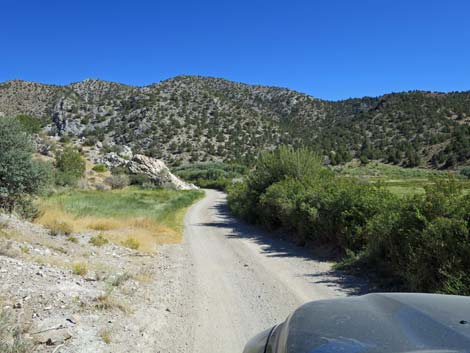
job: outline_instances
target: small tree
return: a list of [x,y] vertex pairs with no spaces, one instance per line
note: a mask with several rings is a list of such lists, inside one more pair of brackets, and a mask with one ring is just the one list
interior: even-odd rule
[[85,161],[81,156],[79,152],[70,147],[67,147],[61,152],[57,155],[55,164],[56,168],[56,184],[63,186],[74,186],[78,181],[85,173]]
[[16,118],[21,124],[26,132],[31,133],[39,133],[41,129],[41,121],[38,119],[28,115],[17,115]]
[[33,146],[30,137],[19,120],[10,118],[2,118],[0,121],[0,207],[10,212],[13,210],[17,202],[29,195],[38,193],[48,182],[50,174],[49,169],[43,162],[32,160]]

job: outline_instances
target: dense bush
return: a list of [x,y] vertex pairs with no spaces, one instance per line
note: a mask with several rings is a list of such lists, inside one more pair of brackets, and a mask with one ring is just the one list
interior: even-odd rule
[[461,175],[469,179],[470,179],[470,167],[465,167],[461,169],[460,172]]
[[96,136],[90,136],[86,137],[83,143],[84,146],[95,146],[95,144],[99,141]]
[[24,130],[29,133],[39,133],[41,129],[41,122],[39,119],[32,117],[28,115],[17,115],[16,118],[21,124]]
[[93,166],[92,170],[99,173],[103,173],[107,171],[107,169],[106,165],[102,164],[98,164],[94,166]]
[[0,121],[0,207],[9,212],[13,212],[17,206],[20,209],[25,209],[31,208],[27,204],[30,196],[38,193],[48,185],[51,176],[50,171],[50,166],[43,162],[32,159],[33,147],[29,134],[25,130],[23,125],[16,119],[2,118]]
[[79,152],[70,147],[67,147],[61,152],[56,156],[56,160],[55,164],[56,168],[56,183],[61,186],[75,186],[80,178],[84,175],[85,171],[85,161],[81,156]]
[[342,255],[349,268],[365,267],[380,274],[385,281],[402,290],[470,294],[470,195],[464,196],[457,181],[452,178],[435,180],[427,187],[425,194],[406,198],[395,196],[379,185],[363,183],[359,179],[334,175],[322,165],[317,155],[305,149],[296,150],[282,146],[278,151],[262,154],[254,170],[241,182],[229,187],[229,207],[237,215],[249,221],[259,223],[271,229],[283,227],[299,245],[310,242],[332,246]]
[[385,208],[369,221],[365,231],[368,241],[363,260],[371,264],[376,264],[381,272],[396,277],[404,288],[415,291],[440,292],[470,295],[470,241],[469,237],[470,217],[470,197],[461,193],[455,180],[451,178],[447,180],[438,180],[426,189],[426,194],[402,200],[391,207]]
[[153,183],[149,176],[145,174],[134,174],[129,176],[129,181],[130,185],[146,186],[150,185],[154,184]]
[[177,167],[172,171],[179,177],[200,187],[220,190],[224,190],[231,184],[233,180],[241,178],[246,172],[247,167],[239,164],[230,164],[218,162],[213,162],[209,163],[198,163]]

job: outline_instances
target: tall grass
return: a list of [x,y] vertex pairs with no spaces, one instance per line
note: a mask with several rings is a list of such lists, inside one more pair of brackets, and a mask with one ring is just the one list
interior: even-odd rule
[[403,197],[417,195],[423,195],[425,192],[425,188],[434,184],[436,180],[448,178],[450,176],[454,176],[456,181],[462,186],[464,195],[470,193],[470,180],[466,180],[463,176],[453,174],[447,171],[442,171],[417,168],[404,168],[397,166],[389,165],[378,162],[372,162],[366,165],[361,165],[354,161],[345,165],[332,167],[332,170],[338,175],[357,178],[362,181],[371,183],[380,184],[395,195]]
[[39,204],[42,214],[36,221],[46,226],[51,226],[58,220],[69,225],[76,232],[91,230],[101,231],[106,238],[119,243],[131,237],[136,238],[145,250],[151,250],[159,243],[175,243],[181,241],[182,219],[186,208],[203,195],[202,191],[181,191],[160,189],[156,190],[145,190],[134,188],[124,190],[102,191],[70,191],[41,200]]

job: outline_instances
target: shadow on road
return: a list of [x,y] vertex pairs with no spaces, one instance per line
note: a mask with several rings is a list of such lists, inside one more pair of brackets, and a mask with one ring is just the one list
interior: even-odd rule
[[[249,239],[260,246],[264,255],[269,257],[286,258],[300,258],[306,262],[331,262],[331,256],[322,256],[314,254],[313,251],[303,247],[297,246],[291,242],[278,238],[273,234],[256,226],[248,224],[240,220],[234,218],[229,211],[226,202],[220,201],[208,209],[217,215],[216,221],[212,222],[198,224],[195,226],[224,228],[228,231],[227,238],[245,239]],[[306,277],[313,283],[322,284],[329,287],[340,287],[346,290],[349,295],[359,295],[369,293],[367,282],[337,270],[330,270],[326,272],[307,274],[301,276]]]

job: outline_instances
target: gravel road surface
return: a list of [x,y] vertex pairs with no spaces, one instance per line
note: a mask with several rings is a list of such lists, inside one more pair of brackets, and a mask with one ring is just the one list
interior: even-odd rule
[[184,241],[181,245],[165,247],[162,251],[172,273],[167,287],[173,291],[169,305],[169,313],[164,330],[161,352],[224,353],[241,353],[245,344],[253,335],[282,321],[296,308],[307,301],[366,293],[366,285],[354,277],[342,275],[331,269],[331,263],[313,258],[309,252],[288,242],[276,239],[257,228],[233,219],[227,211],[225,194],[207,189],[205,198],[190,208],[185,219]]

